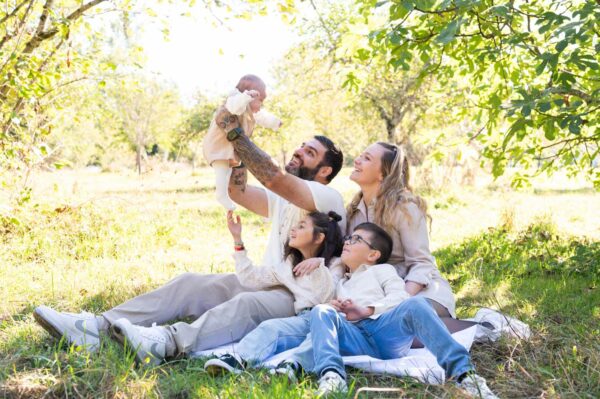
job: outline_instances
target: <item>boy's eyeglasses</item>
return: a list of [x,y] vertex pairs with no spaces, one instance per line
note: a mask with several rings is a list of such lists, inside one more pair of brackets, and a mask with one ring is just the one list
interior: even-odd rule
[[367,245],[368,245],[370,249],[374,250],[378,250],[367,241],[359,235],[358,234],[354,234],[352,235],[347,235],[343,237],[344,242],[349,242],[350,245],[353,245],[359,242],[363,242]]

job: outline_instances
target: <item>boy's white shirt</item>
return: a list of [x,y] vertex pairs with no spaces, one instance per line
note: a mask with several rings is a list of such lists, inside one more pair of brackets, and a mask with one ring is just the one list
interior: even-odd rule
[[249,258],[246,251],[236,251],[233,255],[235,262],[237,276],[243,286],[258,290],[281,286],[286,287],[294,296],[294,306],[296,313],[303,309],[313,307],[319,304],[328,302],[334,297],[336,284],[342,277],[345,269],[339,258],[333,258],[330,262],[330,267],[326,266],[323,258],[319,258],[321,263],[317,269],[304,276],[294,276],[293,267],[290,261],[286,260],[274,266],[269,265],[263,266],[255,266]]
[[351,273],[346,273],[344,277],[339,280],[336,289],[336,298],[341,301],[350,299],[359,306],[364,307],[374,307],[374,313],[369,318],[376,319],[383,313],[395,307],[403,301],[410,298],[410,294],[406,293],[404,280],[398,276],[397,272],[394,266],[387,264],[369,265],[363,264]]
[[[250,102],[254,99],[246,92],[243,93],[236,89],[234,89],[229,95],[226,100],[225,107],[230,113],[237,115],[241,115],[247,111],[251,112],[247,109]],[[277,130],[281,124],[281,120],[274,115],[265,110],[262,109],[258,112],[253,114],[253,116],[257,125],[274,130]]]

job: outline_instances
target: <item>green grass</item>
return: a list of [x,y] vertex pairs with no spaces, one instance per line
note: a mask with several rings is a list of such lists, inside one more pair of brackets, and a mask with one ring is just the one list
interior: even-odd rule
[[[144,181],[138,189],[127,188],[131,180],[96,176],[93,181],[106,182],[100,187],[85,183],[53,186],[53,195],[37,194],[31,204],[15,214],[0,216],[0,397],[140,397],[311,398],[317,383],[311,378],[294,387],[282,379],[271,379],[261,370],[234,377],[211,379],[203,370],[203,359],[179,359],[156,368],[147,369],[136,366],[132,354],[106,337],[99,355],[88,355],[51,338],[30,316],[34,306],[43,303],[65,311],[103,311],[135,295],[158,286],[184,271],[213,272],[231,271],[230,242],[222,211],[215,205],[208,181],[201,170],[189,178]],[[491,229],[478,216],[462,224],[449,222],[464,213],[489,215],[503,208],[484,208],[494,201],[495,193],[467,192],[428,197],[434,219],[433,241],[437,230],[445,236],[436,244],[438,265],[457,293],[459,317],[469,317],[481,306],[496,307],[531,324],[534,334],[530,342],[505,340],[489,345],[475,345],[472,350],[475,366],[501,397],[600,398],[600,244],[597,239],[568,235],[560,221],[580,218],[582,227],[588,218],[570,208],[562,218],[547,217],[516,223],[514,213],[504,212]],[[351,371],[352,396],[360,387],[395,387],[399,392],[360,393],[359,397],[462,397],[453,386],[426,386],[407,379]],[[242,211],[246,241],[253,257],[259,259],[268,227],[258,217]],[[586,209],[594,208],[598,197],[589,193],[565,194],[543,194],[559,203],[576,202]],[[509,198],[514,204],[523,196],[517,193]],[[595,237],[594,230],[584,235]],[[347,200],[352,192],[343,192]]]

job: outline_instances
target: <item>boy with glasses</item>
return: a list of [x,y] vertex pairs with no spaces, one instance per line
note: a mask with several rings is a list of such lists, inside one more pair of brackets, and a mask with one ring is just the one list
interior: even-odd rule
[[[436,357],[439,364],[445,369],[447,377],[457,382],[459,386],[471,395],[490,399],[496,397],[487,386],[484,379],[474,373],[468,351],[454,340],[427,300],[421,297],[412,297],[405,291],[404,282],[398,275],[394,267],[385,263],[389,258],[393,243],[391,238],[383,229],[372,223],[363,223],[355,227],[352,235],[346,237],[341,257],[349,272],[337,283],[336,298],[328,304],[317,305],[310,311],[298,316],[302,320],[293,332],[285,331],[286,335],[292,334],[308,336],[294,355],[277,368],[276,372],[287,374],[292,379],[302,370],[312,372],[319,376],[319,395],[347,391],[346,376],[342,356],[365,355],[380,359],[390,359],[402,357],[408,352],[414,338],[418,338]],[[241,358],[234,354],[229,356],[228,367],[221,367],[234,372],[242,371],[246,362],[262,361],[267,358]],[[274,335],[273,339],[278,340],[272,345],[280,352],[291,348],[281,345],[285,338]],[[217,372],[218,362],[207,361],[205,368],[209,371]]]

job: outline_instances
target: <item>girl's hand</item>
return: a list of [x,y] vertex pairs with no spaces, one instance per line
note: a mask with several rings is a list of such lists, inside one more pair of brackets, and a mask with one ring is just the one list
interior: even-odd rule
[[227,222],[228,228],[235,242],[242,242],[241,237],[242,227],[240,215],[236,215],[235,220],[234,218],[233,211],[229,210],[227,213]]
[[245,93],[246,94],[253,98],[256,98],[260,96],[260,93],[256,90],[246,90]]
[[310,258],[304,260],[298,264],[293,268],[293,272],[296,277],[307,275],[311,273],[319,267],[321,263],[321,258]]
[[374,311],[373,307],[363,307],[356,304],[350,299],[347,299],[341,302],[340,311],[345,314],[348,321],[356,321],[361,320],[373,315]]

